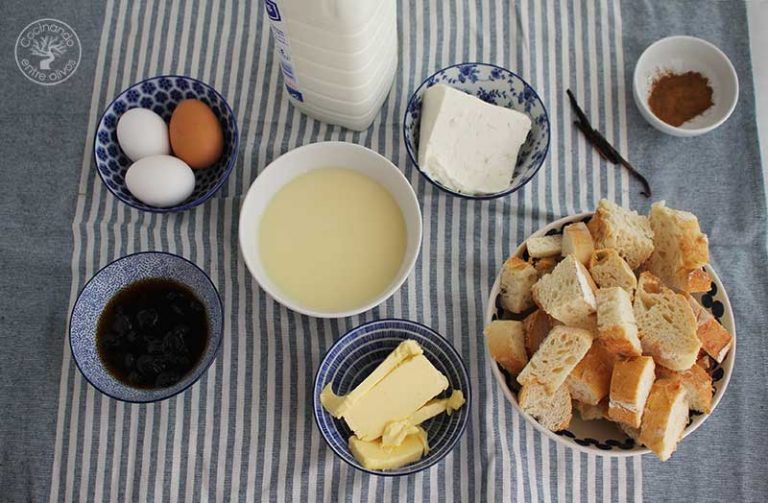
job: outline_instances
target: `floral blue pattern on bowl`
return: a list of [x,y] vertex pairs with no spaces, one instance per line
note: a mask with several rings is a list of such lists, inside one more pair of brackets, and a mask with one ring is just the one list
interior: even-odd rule
[[[367,473],[388,476],[408,475],[425,469],[438,462],[450,452],[465,431],[471,406],[469,378],[462,359],[448,341],[432,329],[412,321],[396,319],[385,319],[364,324],[348,332],[329,349],[321,363],[315,379],[313,391],[313,411],[316,422],[325,441],[340,458],[352,466]],[[396,346],[406,339],[416,340],[422,347],[425,355],[435,367],[445,375],[449,382],[449,388],[441,396],[448,397],[453,389],[462,390],[466,400],[465,405],[451,415],[441,414],[422,424],[427,432],[430,450],[421,460],[396,470],[380,471],[366,469],[354,458],[348,447],[348,440],[352,433],[344,421],[332,417],[321,405],[320,394],[326,384],[331,383],[336,394],[347,394],[375,369]]]
[[[524,186],[537,172],[547,156],[550,140],[550,126],[546,109],[539,96],[529,84],[513,72],[495,65],[482,63],[462,63],[439,70],[424,81],[412,95],[407,106],[403,124],[403,133],[405,145],[411,161],[428,180],[440,189],[457,196],[472,199],[490,199],[505,196]],[[419,130],[423,95],[426,89],[439,83],[445,84],[475,96],[488,103],[512,109],[528,115],[532,122],[532,129],[520,150],[516,166],[508,189],[494,194],[473,195],[456,192],[431,179],[421,168],[418,163]]]
[[[72,312],[70,324],[70,344],[74,360],[86,380],[101,392],[113,398],[129,402],[153,402],[165,399],[180,393],[196,382],[214,360],[221,342],[223,330],[223,308],[218,292],[206,273],[193,263],[179,256],[163,252],[141,252],[121,258],[104,267],[88,282],[80,293]],[[158,389],[139,389],[128,386],[115,378],[104,366],[97,352],[96,339],[98,320],[103,310],[117,292],[137,281],[151,278],[171,279],[188,287],[202,303],[207,313],[209,338],[205,350],[196,366],[178,382],[170,387]]]
[[[126,204],[140,210],[163,213],[183,211],[203,203],[208,199],[223,185],[236,163],[239,138],[235,115],[227,102],[215,89],[200,81],[186,76],[167,75],[150,78],[132,85],[115,98],[102,115],[94,138],[94,159],[98,173],[110,192]],[[154,111],[168,123],[175,108],[183,99],[197,99],[208,105],[219,120],[224,133],[224,150],[218,162],[209,168],[194,171],[196,181],[194,191],[188,199],[177,206],[162,208],[146,205],[132,195],[125,184],[125,173],[132,163],[120,148],[117,139],[116,128],[120,115],[133,108],[145,108]]]

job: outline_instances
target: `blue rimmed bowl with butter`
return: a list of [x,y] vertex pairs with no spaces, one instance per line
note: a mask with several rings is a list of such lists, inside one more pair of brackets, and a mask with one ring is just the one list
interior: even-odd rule
[[480,63],[461,63],[441,69],[424,80],[410,98],[403,121],[403,135],[406,149],[413,164],[433,185],[450,194],[469,199],[493,199],[511,194],[529,182],[542,166],[548,152],[550,140],[550,125],[546,108],[536,91],[521,77],[509,70],[492,64]]
[[[348,332],[334,343],[321,362],[313,387],[313,413],[320,432],[328,445],[338,457],[353,467],[370,474],[386,476],[410,475],[436,464],[451,451],[463,434],[468,421],[471,402],[469,377],[461,357],[446,339],[430,328],[412,321],[397,319],[385,319],[366,323]],[[405,417],[383,418],[394,410],[404,411],[408,404],[416,410]],[[383,434],[375,439],[366,439],[365,435],[378,436],[376,428],[384,423]]]

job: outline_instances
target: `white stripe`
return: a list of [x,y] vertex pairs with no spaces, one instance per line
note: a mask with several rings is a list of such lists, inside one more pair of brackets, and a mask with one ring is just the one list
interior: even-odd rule
[[[614,32],[616,48],[617,70],[617,84],[619,127],[619,150],[629,155],[626,112],[626,85],[624,69],[623,33],[621,13],[621,3],[613,3],[614,25]],[[621,183],[621,204],[628,207],[630,201],[629,184],[629,174],[622,172]]]
[[573,467],[572,480],[572,498],[574,503],[581,503],[581,468],[582,456],[578,450],[572,449],[572,456]]
[[623,457],[617,459],[618,468],[617,471],[618,481],[617,485],[618,489],[618,503],[627,503],[627,483],[626,464],[627,458]]
[[[588,88],[590,91],[590,98],[588,112],[592,126],[596,129],[600,130],[602,126],[600,119],[598,78],[597,55],[595,31],[596,22],[594,0],[585,0],[586,4],[587,17],[586,21],[588,46],[587,51],[589,66],[588,78],[589,76]],[[592,149],[590,149],[592,180],[592,195],[591,206],[595,207],[602,193],[602,188],[600,162],[602,158]]]
[[[613,121],[613,86],[612,81],[611,46],[609,40],[611,26],[608,21],[608,9],[607,0],[600,0],[600,16],[602,60],[600,66],[603,73],[603,82],[601,95],[603,102],[603,111],[605,118],[605,123],[602,129],[607,140],[613,145],[615,145]],[[625,169],[620,166],[607,163],[607,198],[613,201],[616,200],[615,192],[616,176],[617,169],[620,172]]]
[[[550,142],[549,151],[551,179],[551,192],[552,212],[558,216],[562,215],[560,202],[562,195],[559,182],[561,170],[559,159],[560,136],[559,132],[561,127],[571,127],[570,123],[558,121],[560,96],[565,94],[562,88],[563,82],[558,80],[556,67],[558,50],[560,50],[555,41],[556,19],[553,0],[547,0],[546,11],[547,26],[548,70],[548,87],[550,91],[549,106],[549,116],[553,118],[550,130]],[[566,184],[566,192],[570,192],[571,188]]]
[[642,490],[643,486],[642,471],[642,457],[638,455],[633,457],[633,477],[634,499],[634,503],[641,503],[643,500],[643,494]]
[[602,501],[609,503],[612,501],[611,481],[611,472],[612,458],[606,456],[602,456],[601,458],[603,470],[602,479]]
[[[574,10],[574,43],[576,86],[574,93],[578,102],[584,104],[585,90],[586,85],[584,78],[584,60],[582,36],[582,25],[581,0],[574,0],[573,8]],[[576,145],[578,152],[578,157],[577,164],[578,166],[579,206],[576,211],[585,211],[588,207],[588,189],[586,159],[587,143],[580,133],[574,132],[577,138]]]
[[538,496],[538,484],[539,480],[537,475],[536,450],[534,433],[534,429],[529,421],[525,421],[526,443],[526,451],[528,466],[528,470],[530,497],[531,502],[535,502],[539,501]]
[[[573,82],[573,78],[570,68],[570,40],[569,27],[571,17],[568,10],[568,4],[564,2],[560,2],[560,7],[559,11],[560,21],[559,29],[561,34],[561,60],[560,62],[562,74],[566,89],[570,88]],[[571,118],[570,109],[567,96],[565,92],[561,92],[560,99],[562,114],[562,123],[564,127],[562,142],[564,147],[563,152],[572,156],[573,151],[571,147],[572,143],[572,137],[575,128],[571,127]],[[574,202],[573,163],[571,159],[564,163],[565,183],[566,189],[565,194],[566,214],[572,214],[576,213]],[[552,141],[552,145],[556,148],[556,144]]]

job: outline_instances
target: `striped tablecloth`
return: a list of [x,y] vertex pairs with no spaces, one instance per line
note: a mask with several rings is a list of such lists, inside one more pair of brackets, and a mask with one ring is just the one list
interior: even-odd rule
[[[765,201],[757,151],[744,6],[740,2],[640,0],[414,0],[398,2],[400,61],[394,87],[372,129],[357,134],[308,119],[288,105],[260,1],[197,0],[3,2],[0,28],[4,59],[0,64],[1,191],[0,258],[4,276],[0,298],[0,499],[8,501],[477,501],[768,501],[768,478],[761,456],[767,446],[766,287],[754,274],[765,274]],[[581,454],[556,444],[538,433],[506,402],[489,371],[481,335],[485,299],[501,262],[527,234],[554,218],[592,208],[601,196],[644,210],[648,205],[626,173],[604,164],[574,128],[564,89],[572,88],[597,127],[650,177],[657,197],[698,213],[711,238],[713,260],[734,300],[740,347],[734,381],[715,415],[664,465],[651,456],[613,459]],[[361,316],[331,321],[298,316],[273,302],[252,280],[239,255],[236,242],[239,205],[250,183],[271,160],[296,146],[325,139],[360,143],[385,155],[405,171],[422,204],[425,227],[422,253],[412,277],[387,303]],[[455,450],[441,463],[417,475],[396,479],[367,476],[339,462],[325,445],[311,417],[310,392],[314,373],[324,352],[339,335],[362,322],[384,317],[401,317],[425,323],[449,338],[468,364],[474,400],[469,427]],[[197,385],[179,396],[155,405],[131,405],[105,398],[85,382],[73,364],[67,340],[66,318],[80,288],[98,269],[114,259],[138,250],[165,250],[186,256],[208,272],[224,298],[225,338],[218,359]],[[91,140],[100,112],[121,89],[145,77],[167,72],[195,76],[215,86],[231,103],[242,131],[238,165],[224,188],[210,202],[182,214],[152,215],[131,210],[109,194],[92,168]],[[408,96],[433,70],[462,61],[492,62],[519,73],[539,91],[552,120],[552,148],[541,172],[521,191],[498,201],[472,202],[438,193],[408,162],[401,136],[401,121]],[[743,83],[739,107],[723,128],[700,139],[679,140],[656,133],[641,120],[631,101],[631,71],[640,51],[657,37],[684,33],[702,36],[718,44],[733,59]],[[9,54],[19,31],[42,16],[61,19],[78,31],[83,48],[81,65],[69,81],[45,88],[26,80]]]

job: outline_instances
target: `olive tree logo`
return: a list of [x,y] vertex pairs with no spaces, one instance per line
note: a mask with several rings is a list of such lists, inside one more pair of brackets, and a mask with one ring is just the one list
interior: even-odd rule
[[64,82],[74,73],[79,65],[81,57],[81,43],[76,33],[70,26],[63,22],[55,19],[46,18],[35,21],[29,24],[18,36],[15,47],[15,53],[17,65],[26,78],[38,84],[49,86]]

